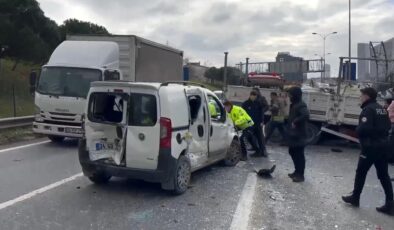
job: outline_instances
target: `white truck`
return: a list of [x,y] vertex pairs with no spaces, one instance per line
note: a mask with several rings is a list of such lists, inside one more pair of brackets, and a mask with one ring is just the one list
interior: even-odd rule
[[[310,121],[307,126],[309,143],[314,144],[319,140],[321,131],[327,132],[336,135],[354,142],[359,142],[351,133],[358,124],[358,118],[361,111],[359,99],[359,88],[352,89],[348,86],[342,89],[340,93],[334,93],[324,92],[317,88],[303,87],[303,99],[307,105],[310,113]],[[236,104],[240,104],[248,99],[252,87],[236,86],[230,85],[227,87],[226,98]],[[261,94],[269,101],[271,92],[280,92],[280,90],[271,88],[260,88]],[[266,116],[269,116],[269,112],[267,112]],[[289,100],[287,105],[290,105]],[[353,90],[352,93],[348,91]]]
[[61,142],[66,137],[82,138],[83,131],[81,127],[86,100],[91,81],[119,80],[145,82],[161,82],[182,80],[182,74],[183,52],[179,50],[132,35],[112,35],[110,36],[70,36],[54,50],[47,64],[42,67],[38,80],[35,72],[31,72],[31,87],[35,92],[35,121],[33,125],[33,132],[45,134],[54,142]]

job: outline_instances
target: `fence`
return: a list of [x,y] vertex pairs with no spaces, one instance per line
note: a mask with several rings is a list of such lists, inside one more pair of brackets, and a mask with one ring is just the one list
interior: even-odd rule
[[29,78],[28,78],[30,71],[33,67],[30,63],[17,63],[16,67],[15,62],[11,60],[5,59],[0,59],[0,118],[23,116],[30,115],[34,114],[34,96],[30,93],[29,82]]

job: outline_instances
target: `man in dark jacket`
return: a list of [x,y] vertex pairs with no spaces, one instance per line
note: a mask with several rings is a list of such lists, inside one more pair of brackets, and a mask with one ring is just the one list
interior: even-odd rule
[[288,176],[294,181],[292,182],[304,182],[305,159],[304,150],[307,143],[307,134],[306,125],[309,118],[309,112],[306,105],[302,100],[302,92],[301,88],[297,87],[291,87],[288,92],[291,103],[287,126],[286,130],[287,140],[289,147],[289,153],[293,161],[295,167],[295,171]]
[[[263,132],[261,128],[261,124],[263,123],[263,116],[264,118],[263,110],[261,102],[258,101],[258,94],[253,89],[250,93],[249,99],[245,101],[242,105],[242,107],[249,115],[252,119],[254,123],[253,127],[251,127],[251,130],[253,134],[253,138],[255,138],[257,142],[259,148],[255,149],[256,151],[255,153],[250,156],[253,157],[264,157],[266,156],[265,151],[265,147],[263,143]],[[255,140],[248,140],[253,142]]]
[[361,90],[361,104],[362,111],[359,118],[359,124],[356,130],[359,137],[361,148],[361,152],[357,167],[353,192],[348,196],[342,196],[343,201],[352,205],[358,207],[360,198],[364,185],[367,174],[371,166],[374,165],[376,169],[378,177],[384,190],[386,197],[385,205],[381,207],[376,208],[378,212],[394,215],[393,189],[388,172],[388,167],[387,154],[389,150],[388,135],[390,127],[390,122],[387,111],[380,105],[376,102],[377,94],[376,90],[372,88],[366,88]]
[[245,101],[242,105],[243,109],[247,112],[252,119],[254,123],[254,124],[251,130],[253,133],[253,135],[256,139],[260,150],[250,156],[254,157],[265,157],[266,155],[265,151],[265,147],[263,143],[263,138],[262,127],[261,127],[263,122],[264,116],[262,103],[258,100],[258,94],[253,90],[252,89],[249,99]]

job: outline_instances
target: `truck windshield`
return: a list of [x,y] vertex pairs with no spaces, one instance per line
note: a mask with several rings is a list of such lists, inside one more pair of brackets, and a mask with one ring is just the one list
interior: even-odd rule
[[86,98],[88,92],[90,87],[90,82],[101,80],[101,71],[99,70],[78,68],[64,67],[44,67],[41,72],[41,73],[37,89],[38,93],[57,96],[76,97],[81,97]]

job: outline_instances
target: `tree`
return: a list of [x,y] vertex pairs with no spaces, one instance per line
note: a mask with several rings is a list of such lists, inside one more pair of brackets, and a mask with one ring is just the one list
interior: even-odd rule
[[87,35],[91,34],[108,35],[110,34],[105,27],[92,23],[78,20],[76,19],[69,19],[65,21],[64,21],[62,25],[60,26],[60,30],[62,38],[64,41],[66,38],[67,34],[82,34]]
[[[212,84],[215,81],[223,82],[224,74],[224,67],[219,68],[213,67],[211,67],[206,71],[204,76],[208,79],[210,79]],[[237,85],[239,84],[240,80],[241,73],[239,69],[232,67],[227,67],[227,82],[228,84]]]

